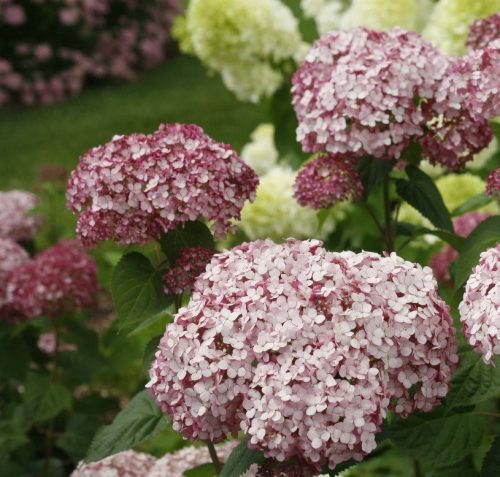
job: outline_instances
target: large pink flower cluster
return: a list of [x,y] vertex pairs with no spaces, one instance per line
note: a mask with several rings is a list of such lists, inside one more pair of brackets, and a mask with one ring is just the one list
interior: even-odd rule
[[422,39],[418,34],[406,32],[398,28],[385,32],[379,32],[359,28],[348,31],[334,32],[316,41],[293,77],[293,103],[299,122],[297,137],[306,152],[352,153],[358,157],[369,155],[382,159],[399,158],[410,142],[421,143],[424,155],[434,163],[439,163],[450,169],[459,169],[478,152],[487,146],[493,136],[487,120],[500,113],[498,93],[499,45],[495,43],[482,50],[472,51],[464,58],[451,58],[441,53],[430,43]]
[[327,154],[329,155],[321,155],[305,164],[298,174],[294,186],[294,195],[300,205],[307,206],[317,209],[331,206],[340,201],[351,199],[355,200],[361,198],[363,189],[360,177],[354,165],[353,159],[349,154],[339,155]]
[[32,213],[32,209],[37,205],[37,199],[35,195],[29,192],[20,190],[14,190],[6,192],[0,191],[0,237],[9,238],[15,241],[31,240],[39,230],[42,223],[40,216]]
[[482,355],[485,362],[490,363],[493,356],[500,354],[500,244],[482,253],[478,264],[472,272],[466,284],[463,300],[459,306],[460,318],[465,336],[470,344]]
[[[450,265],[458,258],[459,254],[457,250],[447,243],[441,250],[432,256],[430,264],[436,278],[442,282],[449,286],[453,286],[453,281],[450,275],[449,270]],[[455,233],[459,236],[464,238],[468,237],[473,230],[482,222],[488,218],[489,214],[478,212],[470,212],[456,218],[453,222]]]
[[23,248],[13,241],[9,239],[0,238],[0,319],[9,321],[14,320],[18,317],[7,301],[7,284],[14,271],[24,265],[29,259],[29,255]]
[[[211,461],[209,453],[206,447],[186,447],[175,452],[166,454],[162,458],[158,459],[146,454],[130,450],[116,454],[94,463],[80,464],[70,477],[184,477],[186,471]],[[225,462],[238,442],[232,441],[215,448],[220,461]]]
[[186,247],[181,250],[178,258],[172,266],[163,277],[165,284],[164,289],[166,294],[172,294],[179,295],[186,291],[191,291],[193,285],[196,279],[205,269],[207,263],[209,263],[214,251],[199,246],[197,247]]
[[481,49],[486,47],[495,40],[500,38],[500,13],[498,13],[489,17],[480,19],[475,21],[470,28],[467,42],[467,46],[472,49]]
[[166,124],[150,135],[134,134],[127,136],[116,136],[106,144],[92,149],[80,158],[80,163],[70,176],[67,192],[68,207],[79,215],[77,233],[81,241],[87,245],[93,245],[100,240],[113,239],[122,244],[141,243],[154,239],[188,221],[203,219],[211,222],[215,235],[222,236],[231,228],[231,220],[239,217],[245,200],[254,198],[258,180],[253,170],[243,162],[230,146],[217,142],[206,135],[200,127],[194,125]]
[[75,241],[63,241],[37,255],[34,259],[13,271],[7,286],[7,298],[8,304],[28,318],[34,318],[41,315],[54,316],[65,311],[81,310],[94,305],[98,289],[97,276],[97,271],[95,263],[85,252],[81,246]]
[[24,2],[17,0],[2,0],[0,12],[0,30],[4,39],[0,48],[0,106],[12,100],[28,104],[39,103],[50,103],[78,93],[88,77],[98,78],[131,79],[137,70],[154,66],[163,60],[173,18],[180,10],[179,0],[128,0],[124,3],[105,0],[46,1]]
[[486,183],[486,194],[492,197],[496,196],[500,196],[500,167],[490,172],[487,178]]
[[244,244],[228,252],[216,255],[196,282],[190,304],[179,311],[173,324],[168,326],[150,371],[149,387],[163,411],[171,414],[174,428],[190,439],[223,440],[227,434],[243,430],[249,437],[250,446],[262,449],[267,456],[282,461],[294,457],[320,470],[325,463],[331,467],[350,458],[358,459],[375,448],[375,437],[388,408],[405,415],[416,409],[430,411],[448,391],[448,383],[457,361],[454,331],[447,306],[437,295],[435,281],[430,270],[405,261],[393,254],[383,257],[374,253],[328,253],[319,241],[289,241],[281,246],[267,240]]

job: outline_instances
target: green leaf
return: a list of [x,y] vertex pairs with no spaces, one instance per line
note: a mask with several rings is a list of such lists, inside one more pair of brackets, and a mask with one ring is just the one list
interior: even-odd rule
[[153,338],[147,343],[143,359],[143,368],[146,373],[148,373],[156,352],[158,348],[159,343],[162,337],[163,336],[159,336]]
[[246,439],[244,439],[232,452],[223,467],[219,477],[230,477],[239,476],[248,470],[252,464],[261,464],[265,459],[263,453],[257,450],[248,449]]
[[160,272],[155,270],[147,258],[138,252],[132,252],[122,258],[114,270],[111,285],[114,304],[121,326],[129,328],[165,310],[170,305],[171,300],[164,292]]
[[466,240],[459,236],[454,233],[442,230],[434,230],[426,228],[417,228],[413,230],[413,236],[417,237],[424,235],[433,235],[439,238],[449,244],[457,250],[461,250]]
[[396,182],[397,191],[400,196],[425,217],[430,220],[433,225],[440,229],[453,232],[453,226],[449,212],[446,207],[439,191],[431,178],[422,171],[413,165],[408,165],[405,170],[408,176],[409,180],[399,179]]
[[72,403],[72,397],[70,391],[62,384],[52,382],[48,376],[33,373],[29,373],[23,398],[27,412],[34,422],[44,421],[54,417],[64,410],[70,408]]
[[466,413],[447,416],[435,412],[427,414],[414,414],[406,419],[399,419],[389,427],[390,438],[395,445],[415,458],[424,462],[431,466],[450,466],[460,461],[468,454],[475,450],[481,443],[484,430],[484,418]]
[[146,389],[136,395],[129,403],[115,418],[112,424],[102,427],[96,434],[92,442],[86,458],[88,462],[96,461],[117,453],[131,448],[155,436],[168,427],[169,419],[151,399]]
[[57,437],[55,444],[61,449],[62,449],[76,461],[83,459],[88,448],[97,429],[100,425],[100,422],[97,416],[87,413],[76,413],[78,414],[73,414],[67,422],[64,433]]
[[165,328],[168,323],[172,322],[173,318],[173,314],[166,312],[161,312],[155,315],[154,315],[140,323],[137,327],[130,331],[129,336],[139,335],[150,334],[154,332],[159,329],[161,333]]
[[0,367],[0,375],[9,378],[20,379],[24,378],[29,366],[30,354],[23,337],[19,335],[11,337],[7,334],[0,336],[0,363],[3,363]]
[[497,435],[491,447],[484,460],[482,467],[481,473],[481,477],[498,477],[500,474],[500,435]]
[[363,197],[366,199],[375,187],[379,184],[388,176],[396,162],[395,160],[381,160],[371,156],[361,158],[358,162],[358,169],[363,187]]
[[500,359],[496,359],[496,367],[484,363],[480,354],[473,350],[468,350],[460,354],[460,368],[453,377],[450,386],[450,392],[446,399],[446,405],[449,409],[471,405],[474,405],[491,398],[500,396]]
[[492,201],[492,198],[487,196],[483,193],[477,195],[472,197],[462,204],[456,208],[451,212],[452,217],[460,216],[464,214],[478,209],[488,204]]
[[183,227],[179,227],[167,233],[160,239],[160,243],[162,250],[172,264],[178,257],[181,250],[186,247],[190,247],[201,246],[211,250],[215,248],[214,240],[211,231],[205,224],[199,221],[186,222]]
[[217,475],[215,467],[212,463],[205,463],[184,472],[184,477],[213,477]]
[[490,217],[479,224],[465,240],[459,257],[456,263],[455,282],[456,289],[460,288],[472,272],[472,270],[477,263],[481,253],[488,248],[496,245],[500,240],[500,215],[494,217]]
[[459,462],[452,466],[445,467],[436,469],[435,471],[430,474],[430,477],[456,477],[460,476],[467,477],[479,477],[479,474],[475,468],[473,462],[471,458],[467,458]]

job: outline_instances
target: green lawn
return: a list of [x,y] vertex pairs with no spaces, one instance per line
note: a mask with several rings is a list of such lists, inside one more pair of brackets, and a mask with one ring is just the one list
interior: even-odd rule
[[136,82],[89,88],[76,98],[67,102],[45,107],[0,110],[0,190],[15,187],[31,188],[38,167],[43,164],[61,164],[70,169],[74,167],[80,155],[91,147],[108,141],[114,134],[136,132],[151,132],[162,122],[192,122],[201,125],[207,133],[216,139],[230,143],[238,150],[247,141],[250,133],[258,123],[267,119],[267,107],[237,102],[233,95],[225,89],[217,75],[209,76],[196,59],[178,55],[156,70],[142,74]]

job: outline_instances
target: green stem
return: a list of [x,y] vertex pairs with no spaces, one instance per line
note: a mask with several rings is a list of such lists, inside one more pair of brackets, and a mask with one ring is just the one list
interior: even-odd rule
[[422,472],[421,466],[418,460],[414,459],[413,460],[414,476],[417,477],[424,477],[423,470]]
[[392,219],[392,215],[390,199],[389,188],[390,180],[388,176],[384,178],[383,187],[384,206],[385,228],[384,239],[385,237],[386,252],[394,252],[394,228]]
[[205,442],[208,448],[210,456],[214,466],[217,475],[219,475],[222,469],[222,465],[218,457],[214,444],[209,440],[205,441]]

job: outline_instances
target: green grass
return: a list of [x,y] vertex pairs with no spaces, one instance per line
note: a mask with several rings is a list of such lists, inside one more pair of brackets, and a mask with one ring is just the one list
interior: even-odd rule
[[248,139],[250,133],[256,125],[268,118],[267,108],[263,105],[254,105],[238,102],[232,94],[225,89],[217,75],[209,76],[196,59],[178,55],[156,70],[142,74],[136,82],[95,87],[85,90],[79,97],[63,103],[43,107],[0,110],[0,189],[19,187],[29,188],[33,185],[38,167],[44,164],[56,164],[63,165],[70,170],[76,165],[80,155],[90,148],[108,141],[114,134],[137,132],[151,132],[162,122],[191,122],[201,125],[209,135],[218,140],[230,143],[238,150]]

